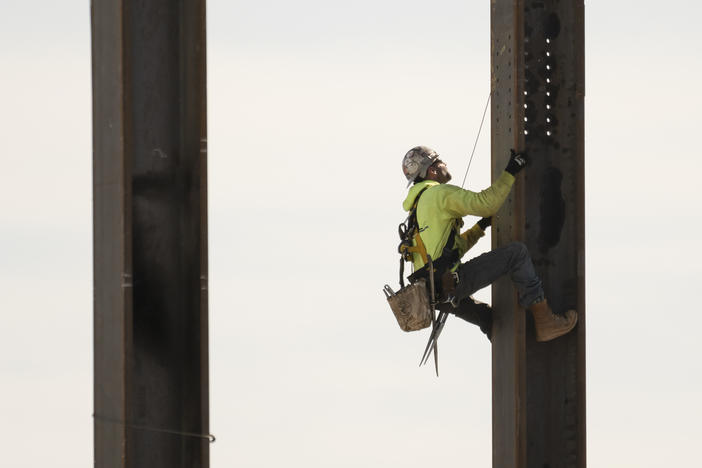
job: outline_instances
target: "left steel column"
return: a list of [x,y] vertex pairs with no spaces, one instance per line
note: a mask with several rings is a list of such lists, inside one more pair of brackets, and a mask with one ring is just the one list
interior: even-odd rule
[[137,468],[209,467],[209,440],[203,436],[209,433],[207,198],[205,0],[92,0],[94,280],[94,458],[96,467]]

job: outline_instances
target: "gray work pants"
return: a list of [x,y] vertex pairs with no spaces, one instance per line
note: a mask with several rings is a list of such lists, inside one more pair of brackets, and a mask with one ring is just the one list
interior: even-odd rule
[[491,284],[503,275],[508,274],[518,291],[518,298],[520,306],[527,308],[536,300],[544,296],[541,282],[534,269],[527,247],[522,242],[514,242],[498,248],[474,258],[467,262],[460,265],[458,269],[459,279],[455,292],[456,298],[460,300]]

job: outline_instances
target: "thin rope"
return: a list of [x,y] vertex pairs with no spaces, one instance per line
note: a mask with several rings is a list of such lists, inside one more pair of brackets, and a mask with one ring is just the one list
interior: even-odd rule
[[477,145],[483,125],[486,114],[492,93],[492,89],[488,96],[488,98],[484,110],[481,120],[479,128],[474,145],[464,177],[461,187],[462,188],[464,187],[471,164]]
[[154,432],[165,433],[182,436],[199,438],[209,440],[210,443],[214,443],[216,440],[215,436],[211,434],[203,434],[165,429],[157,428],[141,425],[132,424],[122,420],[110,418],[94,414],[93,415],[93,419],[104,421],[109,423],[121,425],[126,427]]

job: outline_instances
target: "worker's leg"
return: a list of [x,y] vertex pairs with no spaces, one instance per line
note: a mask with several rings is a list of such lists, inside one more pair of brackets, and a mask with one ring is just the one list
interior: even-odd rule
[[439,309],[454,315],[468,322],[476,325],[480,327],[481,331],[487,335],[488,339],[491,339],[492,319],[492,310],[489,305],[476,300],[469,296],[460,301],[457,308],[449,303],[443,303],[439,304]]
[[540,280],[536,274],[529,254],[525,244],[518,242],[514,242],[481,255],[461,265],[458,270],[459,276],[459,282],[456,287],[456,298],[460,300],[489,285],[505,274],[509,274],[518,291],[520,305],[525,308],[529,307],[536,300],[543,298],[544,294]]

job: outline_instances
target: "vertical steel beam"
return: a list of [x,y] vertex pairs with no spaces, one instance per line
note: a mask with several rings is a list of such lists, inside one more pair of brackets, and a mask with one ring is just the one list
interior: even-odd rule
[[209,438],[197,436],[209,434],[208,367],[207,253],[205,0],[92,0],[94,263],[94,435],[96,467],[209,467]]
[[493,285],[493,302],[496,312],[493,340],[493,467],[585,467],[585,311],[584,216],[584,20],[582,0],[492,0],[491,5],[492,127],[492,173],[494,178],[504,169],[510,148],[526,149],[531,158],[530,165],[518,179],[512,194],[494,221],[493,247],[517,240],[523,240],[528,246],[550,302],[555,309],[577,308],[580,323],[573,333],[548,343],[535,343],[531,319],[518,306],[513,286],[507,277]]

